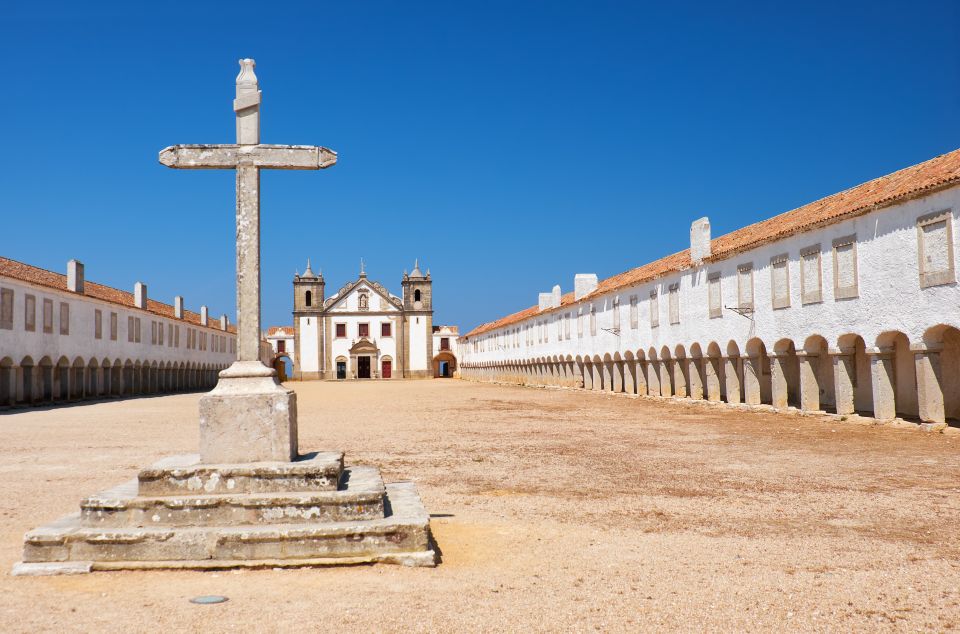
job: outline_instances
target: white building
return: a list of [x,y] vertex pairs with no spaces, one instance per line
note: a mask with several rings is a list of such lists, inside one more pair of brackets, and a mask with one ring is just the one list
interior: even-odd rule
[[264,361],[273,367],[277,370],[280,382],[288,379],[286,369],[285,359],[293,365],[295,357],[295,328],[288,326],[270,327],[265,335],[265,339],[268,343],[270,347],[270,358]]
[[347,284],[328,299],[325,295],[325,281],[322,275],[313,274],[308,261],[307,270],[294,278],[294,379],[353,379],[432,378],[435,358],[433,328],[432,281],[429,270],[423,275],[417,262],[410,274],[404,273],[402,279],[402,297],[391,294],[382,284],[369,280],[362,266],[359,278]]
[[207,388],[216,384],[218,371],[228,366],[236,357],[235,329],[229,325],[226,316],[210,322],[205,305],[198,314],[184,309],[183,297],[176,297],[172,306],[148,298],[146,285],[137,282],[133,294],[85,280],[83,265],[75,260],[68,262],[67,276],[4,258],[0,258],[0,406]]
[[538,305],[478,327],[461,339],[461,374],[468,378],[575,386],[632,393],[709,399],[844,413],[861,412],[884,420],[900,416],[936,423],[960,419],[960,295],[955,268],[957,219],[960,214],[960,149],[711,240],[708,219],[697,220],[691,227],[691,248],[599,282],[595,275],[576,275],[573,292],[561,296],[559,288],[540,295]]
[[433,377],[438,378],[450,378],[458,375],[457,358],[457,342],[459,335],[458,326],[439,325],[433,327],[433,349],[435,353],[433,360]]

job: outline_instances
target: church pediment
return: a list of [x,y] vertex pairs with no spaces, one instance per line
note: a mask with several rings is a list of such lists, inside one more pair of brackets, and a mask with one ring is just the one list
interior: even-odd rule
[[398,298],[393,296],[379,283],[362,278],[343,286],[337,293],[325,301],[324,310],[332,312],[398,312],[402,306],[402,301]]
[[375,354],[379,351],[374,343],[368,339],[364,338],[360,338],[350,349],[350,353],[353,355],[360,354]]

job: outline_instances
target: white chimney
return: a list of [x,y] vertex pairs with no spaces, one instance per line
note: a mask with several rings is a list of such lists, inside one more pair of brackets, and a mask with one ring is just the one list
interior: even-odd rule
[[208,325],[208,310],[207,306],[201,306],[200,313],[200,321],[201,325],[206,326]]
[[552,307],[556,308],[561,306],[561,300],[562,296],[561,289],[559,285],[555,285],[552,290]]
[[540,312],[551,307],[552,299],[552,293],[539,293],[538,298],[538,308]]
[[711,234],[710,223],[708,217],[703,217],[691,223],[690,236],[690,256],[693,263],[699,265],[703,260],[711,255]]
[[179,319],[183,319],[184,315],[184,300],[183,296],[176,296],[174,306],[175,318]]
[[575,300],[578,300],[595,290],[598,285],[598,278],[596,274],[576,274],[575,277],[574,286]]
[[220,326],[221,330],[225,331],[227,330],[228,322],[228,318],[225,314],[221,316],[220,321]]
[[147,286],[141,282],[137,281],[135,285],[134,293],[135,299],[135,306],[142,309],[147,309]]
[[67,289],[72,292],[76,293],[83,294],[84,290],[84,265],[76,259],[70,259],[67,264]]

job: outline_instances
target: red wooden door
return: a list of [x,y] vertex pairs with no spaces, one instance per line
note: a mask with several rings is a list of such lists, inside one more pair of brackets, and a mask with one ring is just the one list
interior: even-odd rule
[[392,361],[388,360],[382,360],[382,370],[381,374],[382,378],[387,379],[391,378],[392,374]]

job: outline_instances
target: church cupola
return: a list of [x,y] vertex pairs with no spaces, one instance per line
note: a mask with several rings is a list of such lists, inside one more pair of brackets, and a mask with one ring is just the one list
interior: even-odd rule
[[429,271],[424,275],[421,271],[419,265],[419,260],[416,260],[413,270],[410,274],[404,273],[402,281],[404,308],[409,311],[432,311],[432,282]]
[[309,258],[306,269],[303,274],[296,273],[293,283],[294,287],[294,312],[302,312],[321,311],[325,297],[325,282],[321,272],[316,275],[312,270]]

